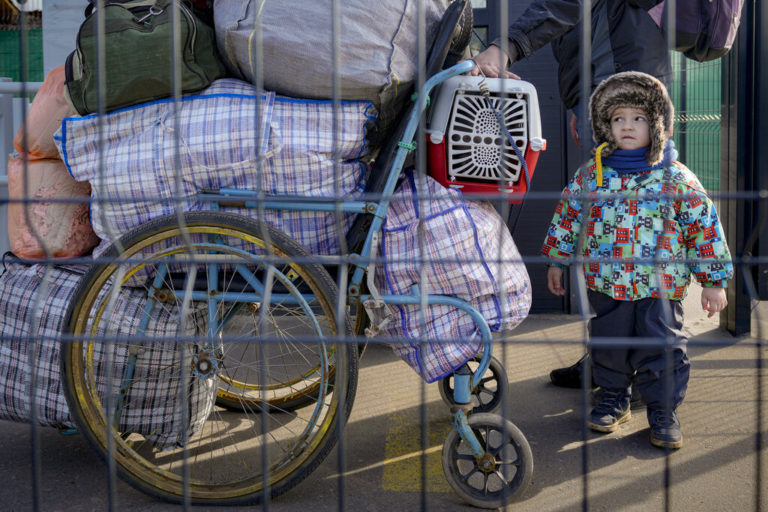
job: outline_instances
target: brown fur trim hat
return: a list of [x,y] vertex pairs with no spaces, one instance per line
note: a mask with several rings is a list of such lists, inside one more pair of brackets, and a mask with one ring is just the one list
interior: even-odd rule
[[598,144],[604,142],[608,143],[602,152],[603,157],[610,154],[618,147],[611,133],[611,115],[617,107],[632,107],[642,109],[648,117],[650,142],[647,152],[648,165],[655,165],[662,161],[664,148],[672,127],[674,108],[664,84],[653,76],[641,72],[629,71],[615,74],[601,82],[590,97],[590,112],[594,139]]

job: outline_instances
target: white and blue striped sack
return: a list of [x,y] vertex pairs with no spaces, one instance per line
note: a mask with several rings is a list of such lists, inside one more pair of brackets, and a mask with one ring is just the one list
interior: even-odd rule
[[[155,101],[115,111],[108,114],[65,118],[55,138],[63,160],[76,181],[90,181],[92,188],[92,221],[96,234],[105,241],[93,253],[100,255],[111,242],[129,230],[152,219],[175,212],[211,209],[212,205],[196,200],[198,191],[237,188],[277,195],[295,195],[327,199],[333,197],[355,198],[362,193],[369,165],[360,160],[367,152],[366,130],[377,114],[371,102],[363,101],[297,100],[257,90],[248,83],[233,79],[220,79],[199,94],[186,96],[175,102],[171,99]],[[264,220],[292,236],[315,254],[338,254],[340,232],[345,234],[353,215],[344,215],[341,231],[337,230],[335,214],[320,212],[266,211]],[[258,211],[228,207],[224,210],[255,216]]]
[[[63,429],[75,427],[64,394],[60,368],[61,333],[66,329],[68,307],[79,282],[88,266],[51,267],[47,272],[44,264],[29,266],[16,263],[6,263],[0,275],[0,405],[0,418],[20,422],[30,422],[33,416],[31,383],[33,358],[36,386],[34,390],[35,416],[39,424]],[[146,344],[136,363],[135,371],[146,376],[132,385],[121,417],[120,431],[142,434],[156,446],[163,448],[179,446],[202,426],[214,407],[217,385],[209,379],[190,379],[185,383],[169,377],[166,369],[174,368],[178,353],[178,343]],[[114,306],[111,335],[117,336],[135,334],[145,309],[146,293],[138,289],[133,293],[120,293]],[[145,333],[148,337],[172,340],[180,334],[191,336],[197,334],[190,326],[203,323],[201,319],[202,311],[191,312],[185,326],[179,327],[178,310],[174,308],[154,308]],[[112,389],[118,389],[128,357],[125,344],[115,346],[111,359],[105,356],[105,344],[96,344],[94,361],[111,360],[114,367]],[[101,389],[106,390],[106,368],[100,364],[96,368],[96,378]],[[181,387],[189,397],[184,404],[180,398]],[[190,365],[193,357],[190,352],[187,357]],[[99,330],[96,335],[107,334]]]
[[[492,332],[506,331],[515,327],[527,317],[532,300],[530,279],[520,254],[505,223],[490,203],[483,201],[465,201],[460,192],[443,187],[429,176],[415,176],[410,171],[394,194],[383,229],[380,254],[384,264],[377,266],[376,285],[381,294],[408,294],[413,286],[418,285],[420,293],[454,296],[468,301],[484,317]],[[427,382],[433,382],[447,376],[475,356],[480,348],[479,330],[469,314],[451,306],[433,305],[422,311],[419,305],[391,306],[395,316],[383,329],[382,336],[389,338],[396,353],[404,360]]]

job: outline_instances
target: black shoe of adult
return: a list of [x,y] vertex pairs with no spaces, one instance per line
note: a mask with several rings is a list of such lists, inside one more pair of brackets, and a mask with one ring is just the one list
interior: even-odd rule
[[[550,377],[551,381],[555,386],[569,388],[580,389],[582,386],[582,377],[584,365],[589,363],[589,359],[586,353],[581,359],[574,364],[568,367],[555,369],[550,372]],[[594,382],[591,386],[594,387]]]

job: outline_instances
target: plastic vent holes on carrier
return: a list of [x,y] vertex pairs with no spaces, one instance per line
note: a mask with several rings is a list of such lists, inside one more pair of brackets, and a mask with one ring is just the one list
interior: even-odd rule
[[[546,149],[546,141],[541,134],[541,124],[537,94],[533,85],[525,81],[467,76],[457,76],[445,81],[436,92],[427,127],[427,136],[429,167],[431,176],[445,186],[460,189],[464,192],[493,195],[501,192],[510,194],[509,203],[519,203],[527,190],[540,152]],[[506,129],[502,129],[499,119],[503,119]]]

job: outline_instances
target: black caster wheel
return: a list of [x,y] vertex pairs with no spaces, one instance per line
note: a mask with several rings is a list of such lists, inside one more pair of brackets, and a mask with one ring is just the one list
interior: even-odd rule
[[525,492],[530,482],[533,470],[533,456],[529,445],[524,435],[513,423],[495,414],[483,413],[469,416],[468,423],[486,453],[480,459],[476,458],[469,446],[459,435],[457,430],[452,430],[443,445],[442,454],[443,471],[449,484],[456,493],[468,503],[476,507],[492,509],[502,507],[505,503],[515,501]]
[[[500,361],[491,356],[489,368],[478,383],[471,391],[473,407],[472,413],[491,413],[497,411],[507,394],[508,382],[506,371]],[[455,403],[453,399],[454,395],[454,380],[452,375],[443,379],[438,383],[441,397],[451,408]],[[474,374],[480,363],[481,355],[478,355],[467,363]]]

